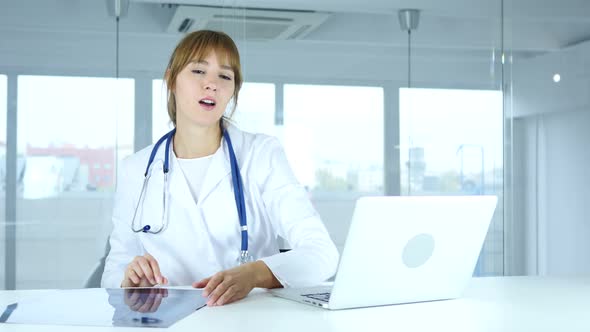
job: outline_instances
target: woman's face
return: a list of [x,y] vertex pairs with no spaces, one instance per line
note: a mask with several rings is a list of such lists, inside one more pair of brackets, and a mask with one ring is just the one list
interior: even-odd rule
[[177,123],[183,123],[205,127],[210,127],[216,124],[225,111],[228,103],[232,97],[235,89],[234,77],[234,73],[227,61],[220,63],[215,52],[211,52],[203,59],[194,59],[178,74],[174,91],[176,100],[176,117]]

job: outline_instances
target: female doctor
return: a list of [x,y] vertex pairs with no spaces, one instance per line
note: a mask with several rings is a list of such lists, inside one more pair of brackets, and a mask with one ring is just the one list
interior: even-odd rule
[[[175,128],[154,144],[122,161],[112,220],[114,226],[110,239],[110,249],[102,279],[102,287],[148,287],[156,285],[191,285],[202,290],[210,306],[227,304],[243,298],[255,287],[269,288],[310,286],[324,281],[335,273],[338,260],[338,253],[318,215],[308,198],[305,190],[297,181],[291,170],[279,141],[273,137],[241,131],[225,117],[226,107],[231,102],[231,114],[235,110],[242,81],[240,60],[237,48],[231,38],[224,33],[204,30],[190,33],[181,40],[172,54],[165,75],[168,91],[168,113]],[[293,248],[288,253],[279,253],[277,235],[285,238]]]

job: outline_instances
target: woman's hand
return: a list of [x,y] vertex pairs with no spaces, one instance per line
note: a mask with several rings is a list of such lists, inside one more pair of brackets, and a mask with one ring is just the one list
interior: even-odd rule
[[203,293],[203,297],[210,297],[206,305],[211,306],[223,305],[234,302],[247,296],[251,290],[255,287],[274,288],[281,287],[280,283],[274,276],[270,270],[263,261],[250,262],[231,269],[219,272],[210,277],[194,283],[192,286],[196,288],[204,288]]
[[151,287],[157,284],[164,285],[168,283],[168,279],[161,275],[158,263],[154,257],[147,253],[143,256],[136,256],[133,260],[127,267],[125,271],[124,278],[121,284],[121,287]]
[[147,293],[145,289],[137,289],[131,288],[125,290],[124,300],[125,304],[127,304],[131,310],[144,313],[149,312],[156,312],[159,307],[161,303],[163,298],[168,296],[168,290],[164,288],[157,288],[149,289]]

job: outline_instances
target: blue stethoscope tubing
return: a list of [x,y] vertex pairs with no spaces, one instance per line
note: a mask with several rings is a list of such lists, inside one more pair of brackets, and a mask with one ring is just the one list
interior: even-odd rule
[[[157,234],[163,231],[167,225],[164,221],[167,216],[166,208],[167,208],[166,186],[168,185],[167,180],[169,169],[170,146],[172,139],[177,129],[175,128],[160,138],[154,146],[151,152],[144,176],[144,182],[138,203],[135,210],[132,223],[132,230],[137,233],[142,232],[146,233]],[[164,142],[166,142],[163,170],[164,176],[164,194],[163,200],[164,210],[162,218],[162,227],[156,231],[152,231],[149,223],[137,230],[134,226],[138,208],[141,203],[150,175],[150,169],[160,146]],[[227,131],[222,127],[221,129],[228,148],[232,177],[232,182],[234,190],[234,196],[240,224],[241,242],[241,250],[238,259],[240,264],[253,260],[248,251],[248,233],[247,218],[244,194],[244,187],[237,160],[230,137]]]

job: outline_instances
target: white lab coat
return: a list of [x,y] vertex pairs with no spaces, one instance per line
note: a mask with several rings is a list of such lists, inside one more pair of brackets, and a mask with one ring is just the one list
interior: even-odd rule
[[[158,261],[162,274],[169,279],[169,285],[187,285],[220,271],[237,266],[241,240],[239,220],[235,203],[227,144],[224,140],[213,156],[196,204],[173,151],[170,157],[168,226],[160,234],[134,233],[131,229],[131,223],[143,183],[145,170],[153,144],[122,161],[112,219],[114,227],[110,239],[111,250],[107,258],[102,280],[102,287],[120,287],[126,266],[137,256],[149,253]],[[297,181],[289,166],[285,153],[277,139],[266,135],[246,133],[229,124],[228,130],[243,179],[248,228],[249,251],[255,260],[263,260],[284,287],[297,287],[315,285],[334,275],[338,261],[338,252],[310,201],[307,192]],[[157,153],[143,208],[137,215],[135,229],[148,224],[155,230],[161,227],[163,183],[162,169],[165,147],[162,143]],[[289,252],[279,254],[277,235],[287,240],[292,248]]]

